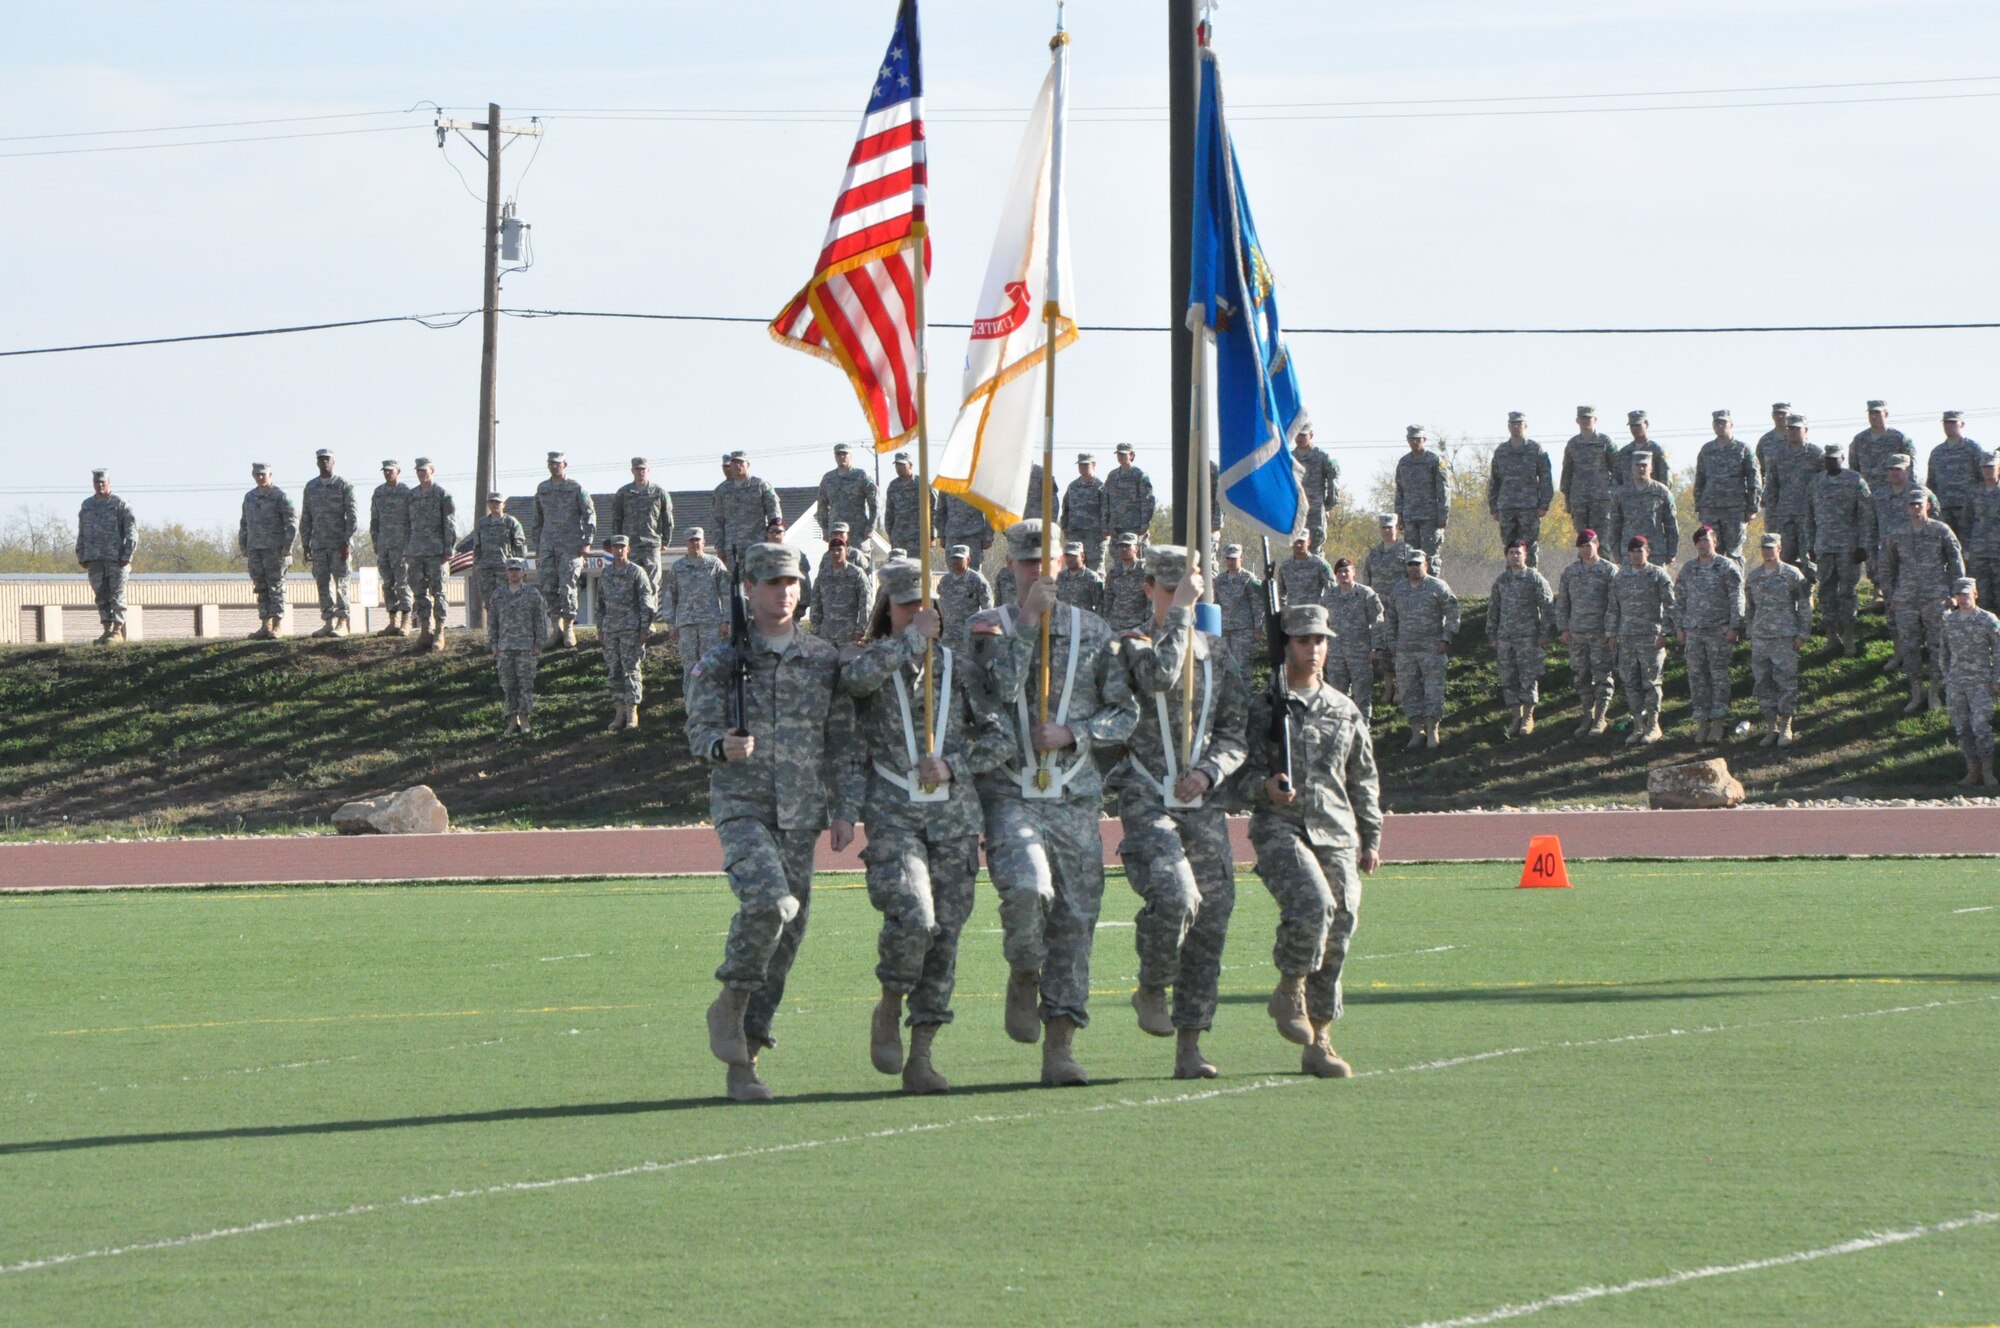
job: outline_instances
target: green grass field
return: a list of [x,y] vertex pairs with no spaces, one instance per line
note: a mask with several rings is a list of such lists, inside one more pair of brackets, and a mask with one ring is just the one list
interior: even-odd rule
[[766,1073],[781,1101],[763,1109],[727,1105],[700,1024],[731,902],[716,880],[0,898],[0,1320],[9,1323],[498,1322],[1198,1324],[1494,1322],[1508,1306],[1547,1324],[1976,1324],[2000,1317],[2000,874],[1991,861],[1574,865],[1574,891],[1514,891],[1515,867],[1390,868],[1368,885],[1337,1044],[1361,1074],[1349,1082],[1306,1081],[1264,1013],[1274,909],[1254,878],[1243,876],[1211,1051],[1225,1077],[1205,1086],[1171,1081],[1172,1043],[1142,1036],[1130,1015],[1133,895],[1114,874],[1097,951],[1095,1021],[1077,1045],[1097,1084],[1065,1092],[1033,1088],[1038,1053],[1004,1038],[996,910],[984,886],[964,947],[958,1021],[937,1044],[952,1096],[906,1101],[866,1063],[875,914],[851,878],[825,878]]

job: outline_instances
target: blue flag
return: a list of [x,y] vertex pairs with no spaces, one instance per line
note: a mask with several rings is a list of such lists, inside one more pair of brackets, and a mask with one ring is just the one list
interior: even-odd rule
[[1205,43],[1200,51],[1201,81],[1196,147],[1189,325],[1213,335],[1216,365],[1217,456],[1224,499],[1244,518],[1275,537],[1288,538],[1303,526],[1303,490],[1293,467],[1291,444],[1307,424],[1296,376],[1283,340],[1272,275],[1261,249],[1224,117],[1218,62]]

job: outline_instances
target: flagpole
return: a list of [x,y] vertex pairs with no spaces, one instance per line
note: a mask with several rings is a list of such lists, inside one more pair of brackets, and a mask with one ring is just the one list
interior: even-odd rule
[[[1054,488],[1053,483],[1057,347],[1060,319],[1060,256],[1064,134],[1066,119],[1067,49],[1070,37],[1062,28],[1059,8],[1059,28],[1049,44],[1057,63],[1052,115],[1046,289],[1050,296],[1044,303],[1045,337],[1045,399],[1042,492],[1041,577],[1051,576],[1052,533],[1054,525]],[[1053,608],[1041,617],[1039,711],[1041,724],[1049,723],[1049,711]],[[1046,790],[1051,782],[1045,754],[1038,757],[1037,787]]]
[[[927,412],[926,284],[927,222],[919,219],[912,224],[914,339],[916,355],[915,399],[917,416],[920,570],[920,609],[927,611],[933,607],[931,579],[933,538],[931,514],[930,469]],[[935,716],[934,641],[926,638],[924,654],[922,751],[926,757],[934,755]],[[931,793],[933,785],[924,784],[924,792]]]
[[[1197,546],[1205,549],[1208,528],[1206,493],[1206,400],[1207,338],[1203,327],[1194,327],[1191,370],[1188,469],[1189,478],[1189,572],[1201,572],[1206,560],[1195,555]],[[1195,732],[1194,711],[1197,624],[1191,621],[1181,676],[1183,733],[1181,769],[1184,775],[1193,765]],[[1204,596],[1208,593],[1204,580]]]

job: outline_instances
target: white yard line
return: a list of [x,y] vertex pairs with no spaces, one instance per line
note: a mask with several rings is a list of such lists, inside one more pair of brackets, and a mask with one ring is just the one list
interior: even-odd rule
[[1594,1285],[1532,1301],[1502,1306],[1488,1311],[1446,1320],[1428,1321],[1417,1328],[1473,1328],[1600,1299],[1642,1291],[1669,1288],[1694,1281],[1800,1264],[1843,1255],[1864,1252],[1930,1236],[2000,1222],[2000,1213],[1977,1211],[1966,1216],[1892,1231],[1878,1232],[1825,1246],[1730,1264],[1709,1266],[1610,1285]]
[[1965,914],[1992,911],[2000,907],[2000,905],[1989,905],[1954,909],[1953,914]]
[[[551,1190],[637,1176],[969,1127],[1203,1102],[1321,1082],[1304,1077],[1257,1079],[1244,1084],[1148,1098],[1119,1098],[1080,1107],[996,1115],[980,1115],[662,1161],[646,1161],[610,1170],[415,1195],[168,1237],[0,1263],[0,1276],[36,1271],[84,1261],[176,1248],[374,1213],[454,1201]],[[2000,1001],[1999,994],[1821,1016],[1657,1031],[1546,1044],[1540,1047],[1512,1047],[1358,1073],[1356,1079],[1436,1071],[1539,1051],[1571,1050],[1636,1043],[1658,1039],[1886,1016]],[[1452,1320],[1461,1325],[1490,1322],[1575,1301],[1559,1297],[1535,1303],[1535,1308],[1505,1307],[1492,1319]],[[1651,1282],[1567,1293],[1568,1297],[1585,1299],[1644,1288]],[[1975,1214],[1973,1218],[1954,1220],[1961,1226],[1996,1220],[1994,1215]],[[1915,1230],[1918,1236],[1955,1228],[1942,1224]],[[1824,1252],[1782,1257],[1785,1262],[1826,1256]],[[1699,1272],[1703,1277],[1742,1268]],[[1844,1247],[1827,1247],[1833,1253],[1850,1252]]]

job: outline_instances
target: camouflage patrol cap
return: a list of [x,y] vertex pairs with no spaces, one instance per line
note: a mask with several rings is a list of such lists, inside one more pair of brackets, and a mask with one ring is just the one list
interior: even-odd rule
[[1522,411],[1509,411],[1507,415],[1507,421],[1510,423],[1520,423],[1525,422],[1526,416]]
[[832,450],[836,455],[847,454],[851,454],[852,448],[850,444],[842,442],[835,444]]
[[1786,420],[1787,427],[1806,427],[1809,422],[1805,415],[1797,412],[1788,412]]
[[1156,545],[1149,549],[1146,560],[1146,578],[1163,589],[1172,590],[1178,588],[1188,570],[1188,551],[1184,546]]
[[1222,552],[1224,557],[1241,557],[1244,551],[1243,546],[1239,543],[1229,543],[1224,546]]
[[878,571],[877,582],[881,592],[889,602],[903,604],[919,602],[922,598],[922,568],[915,562],[906,559],[887,561]]
[[834,522],[829,531],[829,538],[847,539],[851,532],[850,523],[842,522]]
[[400,470],[400,462],[394,459],[385,459],[380,464],[380,469],[387,470],[395,469]]
[[1300,637],[1317,636],[1333,640],[1337,636],[1329,621],[1327,611],[1321,604],[1287,606],[1281,615],[1281,628],[1288,637]]
[[1426,556],[1422,550],[1412,549],[1405,555],[1405,565],[1419,565],[1427,562]]
[[1137,547],[1141,541],[1136,533],[1128,532],[1118,537],[1117,544],[1121,547]]
[[1965,412],[1961,410],[1945,410],[1941,417],[1943,421],[1954,421],[1963,422],[1965,418]]
[[1420,424],[1411,424],[1406,426],[1406,438],[1427,436],[1427,428]]
[[725,463],[738,462],[747,462],[747,455],[741,448],[724,453],[721,460]]
[[1076,461],[1077,464],[1095,464],[1096,459],[1093,453],[1087,452],[1081,452],[1077,454]]
[[552,450],[547,453],[546,459],[548,464],[562,463],[567,464],[567,457],[565,452],[558,450]]
[[742,554],[741,567],[742,578],[747,581],[763,582],[786,578],[803,579],[806,573],[805,556],[799,549],[784,544],[766,542],[750,545]]
[[684,531],[684,539],[688,541],[699,539],[705,540],[705,533],[703,528],[699,526],[689,526]]
[[[1043,521],[1039,518],[1029,518],[1016,522],[1005,531],[1009,560],[1024,561],[1040,557],[1043,534]],[[1058,545],[1061,541],[1061,530],[1051,522],[1050,538]]]
[[1730,420],[1733,418],[1730,410],[1726,409],[1717,409],[1712,412],[1712,419],[1717,420]]
[[629,537],[623,534],[614,534],[607,537],[602,541],[603,547],[610,549],[616,547],[628,547],[630,543]]
[[900,464],[909,463],[912,461],[911,454],[907,451],[897,451],[892,458],[892,462]]
[[1971,577],[1961,577],[1954,580],[1951,587],[1951,593],[1955,595],[1976,592],[1978,583]]
[[1983,468],[1991,469],[2000,464],[2000,451],[1989,451],[1984,454],[1980,463]]
[[908,554],[907,550],[901,547],[892,547],[889,552],[889,560],[894,560],[907,558]]
[[1627,417],[1629,423],[1642,423],[1650,421],[1646,411],[1642,409],[1628,410]]
[[1084,545],[1079,541],[1072,541],[1065,544],[1063,552],[1067,556],[1081,556],[1084,551]]
[[971,553],[970,547],[965,544],[956,544],[949,547],[946,555],[951,558],[970,559]]
[[414,459],[414,468],[419,470],[426,469],[434,469],[434,465],[429,457],[419,456]]
[[322,447],[316,450],[315,455],[315,459],[332,459],[333,455],[330,449]]
[[1576,408],[1576,416],[1579,418],[1595,418],[1598,413],[1597,409],[1593,406],[1589,405],[1581,405]]
[[108,479],[109,473],[108,469],[102,468],[96,468],[91,471],[93,482],[100,481]]
[[1121,442],[1116,445],[1114,450],[1116,454],[1135,455],[1136,451],[1135,446],[1128,442]]
[[1295,545],[1309,544],[1309,536],[1307,532],[1303,531],[1294,532],[1290,542]]
[[635,456],[630,459],[630,466],[633,468],[650,467],[650,459],[644,456]]
[[497,491],[489,493],[486,498],[487,505],[503,504],[505,500],[504,495]]
[[1909,455],[1898,453],[1889,455],[1884,462],[1886,469],[1910,469],[1911,459]]
[[525,557],[511,556],[504,560],[504,568],[509,571],[526,569],[527,563]]
[[1887,407],[1886,401],[1882,399],[1871,399],[1866,403],[1868,411],[1880,410],[1886,411]]
[[1782,411],[1789,412],[1792,403],[1781,401],[1772,403],[1771,408],[1773,412]]
[[1843,446],[1836,441],[1822,446],[1822,456],[1838,459],[1843,456]]
[[1775,532],[1771,532],[1763,535],[1760,541],[1760,547],[1767,548],[1782,548],[1782,534]]
[[1384,512],[1377,515],[1377,519],[1379,528],[1393,528],[1400,522],[1396,512]]
[[270,473],[271,469],[268,464],[261,462],[254,462],[250,468],[253,475]]
[[1927,508],[1929,501],[1928,496],[1920,489],[1913,488],[1905,498],[1905,507]]

